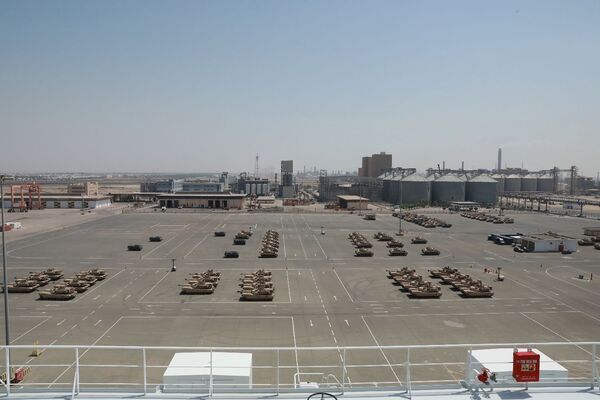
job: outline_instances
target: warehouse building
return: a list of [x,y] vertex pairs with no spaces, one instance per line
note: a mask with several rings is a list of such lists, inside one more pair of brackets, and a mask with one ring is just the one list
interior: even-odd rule
[[222,193],[224,190],[224,183],[222,182],[193,181],[187,181],[182,183],[182,191],[185,192],[213,193]]
[[566,251],[575,252],[577,249],[577,239],[571,237],[559,235],[554,233],[548,232],[549,233],[526,235],[519,239],[518,242],[527,252],[561,252]]
[[[40,196],[41,209],[95,209],[109,207],[112,202],[110,196],[79,196],[56,194],[58,195],[49,194]],[[11,205],[11,202],[10,198],[5,198],[4,203],[4,207],[9,210],[19,208],[15,205]],[[26,208],[30,208],[29,199],[24,200]]]
[[345,209],[353,210],[354,209],[358,210],[363,209],[363,210],[368,208],[368,203],[369,199],[360,196],[352,195],[338,195],[337,197],[340,208]]
[[583,228],[584,232],[584,235],[589,236],[591,236],[600,237],[600,226],[596,226],[598,227],[585,227]]
[[144,182],[140,184],[140,192],[150,192],[173,193],[182,191],[183,187],[183,180],[168,179],[164,180],[149,182]]
[[73,195],[95,196],[99,196],[99,186],[97,182],[83,182],[81,183],[72,183],[68,184],[68,188],[67,190],[68,194]]
[[175,194],[160,194],[156,196],[159,203],[160,207],[173,208],[197,208],[220,209],[242,209],[245,204],[245,194],[231,194],[227,193],[215,194],[179,193]]

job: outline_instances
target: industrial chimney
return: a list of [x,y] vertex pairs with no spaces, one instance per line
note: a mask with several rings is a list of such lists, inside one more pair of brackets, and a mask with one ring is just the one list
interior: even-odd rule
[[502,150],[500,147],[498,150],[498,158],[497,169],[499,172],[502,168]]

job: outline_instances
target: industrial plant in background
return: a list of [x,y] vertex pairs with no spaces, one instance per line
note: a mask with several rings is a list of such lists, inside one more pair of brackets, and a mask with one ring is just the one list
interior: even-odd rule
[[[540,171],[530,171],[520,168],[502,168],[502,151],[500,148],[495,170],[484,169],[464,170],[464,161],[460,169],[447,169],[444,161],[435,168],[430,168],[420,175],[415,168],[391,168],[391,155],[383,153],[362,159],[362,165],[357,176],[328,176],[327,171],[322,171],[319,181],[319,200],[328,202],[335,201],[337,196],[352,195],[366,197],[374,201],[384,201],[395,205],[410,206],[424,206],[431,205],[446,206],[453,202],[468,201],[486,205],[495,205],[500,195],[505,196],[529,194],[564,194],[573,195],[593,185],[593,180],[579,177],[575,165],[567,169],[554,168]],[[373,172],[382,168],[383,172],[376,176],[372,176]]]

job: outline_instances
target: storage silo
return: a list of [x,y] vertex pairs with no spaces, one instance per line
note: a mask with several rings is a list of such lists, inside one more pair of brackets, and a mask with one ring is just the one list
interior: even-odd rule
[[412,174],[405,177],[399,181],[398,204],[409,205],[429,204],[431,201],[431,181],[424,177],[417,174]]
[[493,179],[497,182],[497,193],[499,194],[503,194],[505,190],[505,176],[501,174],[495,174],[490,177]]
[[538,177],[537,187],[539,192],[552,193],[554,192],[554,178],[552,174],[545,174]]
[[534,174],[529,174],[521,178],[521,191],[526,192],[534,192],[538,191],[537,185],[538,179],[538,175]]
[[439,204],[446,204],[452,201],[465,201],[466,182],[462,179],[454,175],[444,175],[432,182],[431,195],[432,193],[432,202]]
[[504,191],[507,192],[520,192],[521,190],[521,176],[516,174],[511,174],[513,175],[510,175],[505,178]]
[[480,203],[481,204],[494,204],[497,202],[498,188],[498,181],[486,175],[480,175],[466,182],[466,200]]

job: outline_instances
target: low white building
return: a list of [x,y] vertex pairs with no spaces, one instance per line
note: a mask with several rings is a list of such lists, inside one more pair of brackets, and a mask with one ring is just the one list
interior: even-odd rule
[[184,352],[175,354],[163,375],[163,392],[203,392],[208,391],[211,382],[216,392],[221,388],[252,389],[252,353],[214,352]]
[[566,251],[575,252],[577,249],[577,239],[549,232],[549,233],[526,235],[518,239],[518,243],[529,252],[559,252]]

